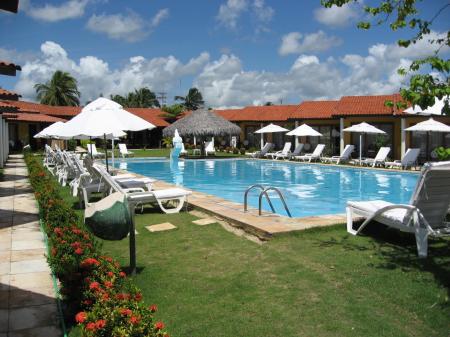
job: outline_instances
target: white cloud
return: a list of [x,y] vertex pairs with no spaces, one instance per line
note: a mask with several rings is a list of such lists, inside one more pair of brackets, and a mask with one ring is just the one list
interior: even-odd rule
[[72,0],[64,2],[58,5],[46,4],[42,6],[36,6],[32,4],[29,0],[24,0],[26,1],[21,1],[21,9],[29,16],[37,20],[49,22],[54,22],[82,17],[84,14],[85,8],[89,1],[87,0]]
[[48,41],[41,45],[40,53],[36,58],[23,64],[15,89],[22,94],[25,100],[34,100],[36,95],[34,87],[35,83],[44,83],[49,80],[53,73],[57,70],[67,71],[77,79],[79,89],[82,95],[80,100],[84,102],[97,98],[101,93],[108,98],[110,94],[125,94],[137,88],[146,86],[153,90],[169,90],[177,87],[180,78],[198,74],[209,61],[209,54],[205,52],[184,63],[173,56],[162,57],[147,59],[142,56],[132,56],[123,67],[116,69],[111,69],[107,62],[94,56],[86,56],[76,60],[71,59],[66,50],[56,42]]
[[153,32],[151,31],[158,26],[161,22],[169,16],[169,9],[162,9],[148,22],[135,12],[129,10],[127,14],[110,14],[92,15],[85,26],[90,30],[99,33],[105,34],[112,39],[123,40],[129,42],[135,42],[143,39]]
[[[324,60],[312,54],[301,54],[285,72],[273,72],[261,70],[255,71],[247,70],[237,55],[223,55],[217,59],[210,60],[210,55],[204,52],[184,63],[174,56],[159,57],[148,59],[141,55],[134,55],[121,68],[111,69],[107,62],[94,56],[86,56],[76,60],[71,59],[66,50],[56,43],[48,41],[42,44],[38,57],[23,64],[15,90],[24,96],[24,100],[35,99],[34,84],[46,82],[56,70],[68,71],[78,80],[83,102],[94,99],[102,92],[107,98],[111,94],[123,94],[146,85],[153,90],[177,91],[180,78],[186,83],[187,79],[194,79],[188,86],[198,86],[209,106],[216,107],[225,107],[263,104],[268,101],[297,103],[306,99],[335,99],[345,95],[381,94],[397,92],[406,83],[407,79],[397,74],[397,69],[402,66],[408,66],[412,59],[433,54],[435,46],[424,40],[406,49],[393,44],[377,44],[370,47],[365,55],[348,54],[339,59],[329,58]],[[448,56],[450,48],[446,47],[440,52]],[[433,32],[429,37],[434,40],[439,35]]]
[[342,40],[334,36],[329,36],[323,31],[320,30],[316,32],[308,34],[304,34],[297,32],[292,32],[287,34],[282,37],[282,42],[279,51],[279,55],[295,54],[299,54],[313,52],[320,52],[325,51],[333,47],[339,46],[342,42]]
[[353,3],[345,4],[341,7],[334,5],[330,8],[323,8],[325,7],[317,8],[314,12],[314,16],[317,21],[325,25],[333,27],[342,27],[348,25],[353,22],[360,18],[362,13],[361,8],[361,3]]
[[256,22],[256,32],[268,30],[266,24],[271,21],[275,12],[273,8],[265,5],[265,0],[227,0],[225,4],[220,5],[218,14],[216,18],[219,24],[231,30],[236,30],[237,28],[239,19],[246,13]]

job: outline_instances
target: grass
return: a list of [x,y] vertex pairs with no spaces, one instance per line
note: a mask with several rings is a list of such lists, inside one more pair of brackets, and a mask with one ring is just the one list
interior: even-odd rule
[[[195,217],[186,213],[166,215],[147,207],[144,214],[137,216],[137,252],[139,272],[135,278],[136,284],[142,289],[147,303],[155,303],[159,306],[158,317],[166,323],[171,336],[248,336],[448,336],[450,322],[449,311],[450,240],[433,240],[430,245],[430,257],[424,261],[417,258],[414,237],[379,226],[372,226],[365,236],[348,236],[343,225],[294,233],[273,239],[264,245],[259,245],[226,231],[218,224],[199,226],[192,224]],[[124,265],[128,265],[128,239],[117,242],[103,241],[103,250],[116,258]],[[170,232],[149,233],[144,226],[169,221],[178,227]],[[66,194],[69,200],[76,202]]]
[[[130,149],[129,151],[134,153],[134,157],[169,157],[170,155],[170,148],[163,148],[159,149]],[[216,152],[215,157],[239,157],[242,155],[238,154],[228,153],[222,152]],[[114,152],[115,158],[119,158],[120,156],[119,152],[116,148]],[[108,157],[111,158],[111,151],[112,150],[108,149]],[[104,152],[104,149],[97,149],[102,152]],[[191,154],[191,149],[187,152]],[[211,156],[211,158],[215,158],[213,157]]]

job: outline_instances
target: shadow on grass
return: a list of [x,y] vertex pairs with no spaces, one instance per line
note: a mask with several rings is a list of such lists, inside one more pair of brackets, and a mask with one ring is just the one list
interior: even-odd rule
[[[379,223],[371,223],[363,231],[363,235],[373,240],[361,240],[360,244],[357,239],[349,234],[338,239],[334,238],[319,241],[318,246],[323,247],[338,245],[349,251],[368,251],[373,252],[383,259],[377,263],[370,262],[368,266],[389,270],[400,269],[404,272],[408,272],[417,271],[430,273],[438,283],[447,289],[447,292],[450,296],[450,241],[442,238],[429,238],[428,258],[419,258],[417,254],[416,240],[414,234],[402,232],[388,227]],[[449,302],[446,307],[450,305]]]

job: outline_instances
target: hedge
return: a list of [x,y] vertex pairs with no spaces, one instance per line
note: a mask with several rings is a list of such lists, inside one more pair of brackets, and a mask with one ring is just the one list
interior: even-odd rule
[[137,336],[168,337],[162,322],[155,322],[154,313],[157,309],[156,305],[145,305],[142,299],[142,294],[122,270],[118,262],[111,257],[102,255],[100,245],[84,225],[82,219],[61,196],[61,188],[54,178],[44,167],[40,158],[26,151],[25,158],[29,172],[29,178],[40,208],[40,214],[48,239],[50,253],[47,258],[52,271],[59,280],[62,299],[65,305],[65,312],[81,329],[83,336]]

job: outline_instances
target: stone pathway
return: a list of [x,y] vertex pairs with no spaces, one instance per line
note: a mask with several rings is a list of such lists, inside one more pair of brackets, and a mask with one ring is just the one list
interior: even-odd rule
[[59,323],[57,305],[55,298],[51,273],[45,257],[45,246],[43,234],[40,230],[38,210],[34,195],[27,178],[28,174],[22,155],[11,155],[4,169],[4,175],[0,180],[0,337],[33,336],[44,336],[49,337],[62,335]]

